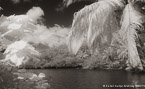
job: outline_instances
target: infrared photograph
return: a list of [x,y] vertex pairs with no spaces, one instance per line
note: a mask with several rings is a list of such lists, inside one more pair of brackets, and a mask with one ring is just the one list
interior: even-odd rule
[[0,0],[0,89],[145,89],[145,0]]

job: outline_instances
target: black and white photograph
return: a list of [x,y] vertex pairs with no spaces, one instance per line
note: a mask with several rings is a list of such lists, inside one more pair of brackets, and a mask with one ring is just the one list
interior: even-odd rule
[[145,89],[145,0],[0,0],[0,89]]

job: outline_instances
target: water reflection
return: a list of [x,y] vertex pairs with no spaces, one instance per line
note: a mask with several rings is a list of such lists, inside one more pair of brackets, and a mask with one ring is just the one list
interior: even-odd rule
[[[46,77],[49,81],[53,89],[117,89],[123,85],[122,89],[136,89],[132,87],[131,86],[131,85],[145,85],[145,74],[138,74],[124,71],[118,70],[86,70],[68,69],[47,69],[45,70],[32,70],[36,73],[40,73],[41,72],[46,74]],[[145,89],[145,87],[141,87],[143,88],[137,88],[140,89]],[[125,87],[123,86],[125,85],[127,86]],[[126,85],[130,85],[130,86],[128,86]]]

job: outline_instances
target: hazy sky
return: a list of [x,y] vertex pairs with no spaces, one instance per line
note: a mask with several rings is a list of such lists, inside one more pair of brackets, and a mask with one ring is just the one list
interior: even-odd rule
[[85,6],[83,5],[89,4],[91,3],[85,2],[77,3],[70,6],[62,11],[57,11],[56,9],[58,6],[63,0],[0,0],[0,5],[4,10],[3,9],[2,13],[7,16],[9,15],[16,14],[16,15],[19,14],[23,14],[27,12],[28,10],[34,6],[39,6],[43,10],[45,14],[44,18],[46,21],[46,25],[53,26],[53,24],[57,24],[66,26],[70,26],[72,22],[73,17],[73,13],[77,11],[81,8]]

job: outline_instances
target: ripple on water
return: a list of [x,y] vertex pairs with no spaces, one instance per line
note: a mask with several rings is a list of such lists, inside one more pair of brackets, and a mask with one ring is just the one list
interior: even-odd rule
[[[34,73],[39,74],[40,72],[46,74],[46,78],[49,82],[52,88],[55,89],[104,89],[103,85],[133,85],[135,81],[136,82],[140,85],[143,84],[145,85],[145,74],[136,74],[120,70],[86,70],[68,69],[46,69],[44,70],[32,70]],[[133,88],[125,88],[125,87],[122,89],[135,89]],[[107,87],[106,89],[113,89],[108,87]],[[119,89],[117,88],[112,88],[115,89]]]

